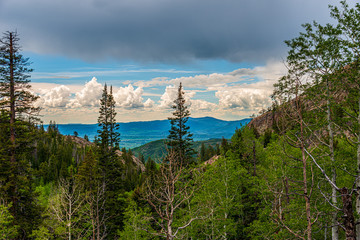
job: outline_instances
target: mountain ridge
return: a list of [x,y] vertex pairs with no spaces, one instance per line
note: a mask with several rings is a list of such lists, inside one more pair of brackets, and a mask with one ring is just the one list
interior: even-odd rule
[[[120,147],[131,148],[137,147],[152,141],[167,138],[168,134],[169,134],[170,124],[169,120],[139,121],[122,123],[124,122],[119,122],[119,131],[121,135]],[[189,118],[188,125],[190,127],[190,131],[193,135],[195,141],[199,141],[214,138],[230,138],[236,129],[249,123],[251,119],[247,118],[240,120],[227,121],[211,117],[202,117],[200,118]],[[74,135],[75,130],[81,138],[86,134],[90,140],[94,140],[98,129],[98,124],[82,124],[76,123],[74,124],[57,124],[59,132],[64,135]],[[48,125],[44,125],[45,129]]]

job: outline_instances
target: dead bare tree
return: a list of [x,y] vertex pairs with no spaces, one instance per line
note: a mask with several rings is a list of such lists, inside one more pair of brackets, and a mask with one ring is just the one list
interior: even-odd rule
[[64,239],[78,239],[86,235],[88,231],[88,227],[84,227],[80,225],[82,218],[84,217],[81,211],[85,203],[85,200],[81,194],[81,187],[77,184],[70,180],[61,179],[59,183],[58,190],[57,194],[50,200],[50,213],[52,213],[52,216],[59,226],[60,226],[65,230],[60,233]]
[[180,230],[187,228],[195,220],[199,217],[192,217],[184,222],[179,226],[175,226],[174,222],[177,216],[178,210],[184,206],[193,195],[195,187],[191,180],[193,179],[190,175],[186,174],[186,170],[181,163],[183,162],[176,159],[176,154],[170,151],[170,152],[165,160],[161,165],[159,174],[156,176],[154,181],[146,181],[146,187],[147,191],[145,197],[146,200],[156,213],[152,218],[160,228],[160,232],[155,235],[164,237],[169,240],[175,239],[177,236]]
[[86,193],[85,197],[86,209],[84,213],[89,219],[92,235],[91,239],[96,240],[101,240],[106,239],[107,234],[106,223],[107,218],[105,212],[105,202],[106,204],[105,195],[105,182],[99,182],[95,189]]

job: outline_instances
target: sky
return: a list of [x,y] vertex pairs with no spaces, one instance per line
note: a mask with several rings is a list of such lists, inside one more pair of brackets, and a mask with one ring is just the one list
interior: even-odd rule
[[288,49],[283,41],[297,37],[302,29],[301,25],[315,20],[320,23],[332,22],[329,13],[328,5],[339,5],[339,1],[329,0],[145,0],[0,0],[0,32],[15,31],[19,34],[23,56],[29,57],[33,71],[31,75],[32,91],[41,97],[35,104],[42,107],[42,119],[46,124],[51,120],[61,123],[96,123],[99,109],[99,101],[105,83],[113,86],[113,93],[116,101],[117,121],[122,122],[165,119],[171,116],[171,109],[180,81],[184,87],[186,101],[193,117],[210,116],[226,120],[240,120],[271,106],[270,96],[273,90],[273,85],[286,71],[284,63]]

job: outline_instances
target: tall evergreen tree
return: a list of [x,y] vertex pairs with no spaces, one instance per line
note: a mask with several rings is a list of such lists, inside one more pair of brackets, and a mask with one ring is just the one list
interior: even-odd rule
[[118,132],[119,128],[119,124],[116,122],[116,118],[115,103],[116,103],[114,99],[112,90],[112,86],[110,86],[110,93],[108,96],[109,116],[109,141],[110,147],[114,147],[119,148],[120,137],[120,133]]
[[112,92],[112,85],[110,88],[110,92],[108,94],[107,85],[105,84],[101,100],[100,101],[100,108],[98,120],[98,126],[101,128],[98,130],[99,136],[99,145],[104,149],[118,147],[120,140],[120,134],[118,131],[119,125],[116,121],[115,101]]
[[19,225],[20,231],[19,238],[26,238],[33,228],[38,222],[39,218],[39,214],[31,181],[31,172],[29,164],[29,155],[34,143],[34,128],[32,123],[40,109],[33,106],[33,104],[37,97],[30,93],[30,74],[32,71],[28,58],[23,57],[20,52],[19,39],[17,32],[5,32],[0,40],[0,108],[1,112],[0,121],[0,151],[2,155],[0,166],[0,194],[2,201],[11,203],[10,211],[14,218],[14,224]]
[[105,189],[105,201],[104,205],[105,209],[105,219],[109,219],[105,223],[107,233],[110,240],[116,238],[117,230],[122,228],[123,224],[123,214],[124,206],[123,199],[119,197],[123,192],[124,186],[124,179],[123,175],[124,167],[120,157],[115,153],[118,148],[120,139],[120,135],[117,131],[119,126],[116,122],[115,101],[112,94],[112,87],[110,87],[110,94],[108,91],[105,84],[100,104],[100,115],[98,119],[98,124],[100,128],[98,131],[99,135],[98,139],[99,153],[99,164],[103,178],[103,185]]
[[185,94],[183,90],[182,83],[179,84],[177,97],[174,101],[172,108],[174,109],[173,116],[168,118],[170,120],[171,128],[169,131],[168,140],[166,143],[171,151],[173,151],[177,154],[179,159],[185,163],[189,163],[191,161],[194,151],[192,147],[193,135],[189,132],[190,127],[186,125],[190,115],[190,111],[188,109],[184,95]]
[[99,146],[104,149],[108,148],[109,144],[109,113],[108,100],[108,96],[107,85],[105,84],[100,102],[100,107],[98,121],[98,126],[101,128],[97,131],[99,135],[98,142]]
[[20,144],[17,140],[18,135],[17,130],[21,129],[23,121],[27,117],[31,120],[40,109],[33,106],[34,101],[38,98],[28,90],[32,87],[29,83],[30,73],[34,70],[29,67],[30,63],[28,58],[26,58],[20,53],[19,38],[17,32],[5,32],[3,36],[0,40],[0,108],[6,111],[9,115],[9,120],[8,124],[10,130],[9,137],[11,144],[11,161],[14,162],[16,161],[15,155]]

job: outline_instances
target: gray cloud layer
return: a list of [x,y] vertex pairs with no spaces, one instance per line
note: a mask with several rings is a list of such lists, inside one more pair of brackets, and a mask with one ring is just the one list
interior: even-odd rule
[[234,61],[264,61],[271,57],[279,57],[284,55],[285,47],[282,41],[296,36],[301,29],[300,24],[314,20],[328,21],[328,4],[337,4],[335,0],[207,0],[49,0],[0,0],[0,31],[12,30],[17,29],[21,36],[24,49],[43,54],[57,54],[93,61],[109,58],[143,61],[179,62],[195,59],[216,59],[221,58]]

